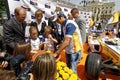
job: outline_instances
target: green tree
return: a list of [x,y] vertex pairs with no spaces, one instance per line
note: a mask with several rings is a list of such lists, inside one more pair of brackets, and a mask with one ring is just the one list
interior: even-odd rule
[[4,0],[0,0],[0,11],[5,11],[6,10]]

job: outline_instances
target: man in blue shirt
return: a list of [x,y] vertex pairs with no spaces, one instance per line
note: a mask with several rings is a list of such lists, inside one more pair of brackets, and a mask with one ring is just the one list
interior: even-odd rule
[[55,21],[63,26],[64,38],[62,44],[57,51],[56,50],[54,57],[55,55],[55,57],[60,55],[60,53],[64,48],[66,52],[66,58],[67,66],[72,69],[76,74],[77,72],[77,65],[79,61],[81,58],[82,43],[81,36],[78,25],[72,20],[70,20],[66,19],[63,13],[64,12],[58,12],[54,19],[54,21]]

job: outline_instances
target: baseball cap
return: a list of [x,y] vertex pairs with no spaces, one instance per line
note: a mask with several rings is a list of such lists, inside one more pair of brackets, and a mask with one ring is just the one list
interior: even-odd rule
[[63,16],[64,14],[61,10],[60,12],[56,12],[52,21],[56,21],[59,17]]

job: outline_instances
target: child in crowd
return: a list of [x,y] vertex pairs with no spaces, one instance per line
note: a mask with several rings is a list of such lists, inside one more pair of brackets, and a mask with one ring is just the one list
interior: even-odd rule
[[16,55],[21,55],[25,56],[25,62],[29,61],[30,59],[31,61],[31,44],[26,42],[20,42],[16,44],[13,52],[13,57],[18,56]]
[[59,42],[54,38],[53,37],[52,33],[51,35],[52,28],[50,26],[46,26],[44,32],[45,30],[44,35],[45,41],[44,48],[45,50],[49,50],[53,52],[55,51],[55,44]]
[[0,70],[0,80],[16,80],[15,72],[11,70]]
[[40,54],[35,60],[33,64],[32,73],[32,75],[30,72],[29,76],[30,74],[30,80],[55,80],[56,70],[56,64],[55,59],[53,55],[54,54],[45,53],[44,54]]
[[33,26],[31,26],[29,30],[30,36],[27,40],[26,38],[26,42],[31,43],[32,49],[32,53],[37,53],[38,49],[39,51],[41,47],[42,46],[40,38],[38,36],[37,28]]
[[[12,58],[13,58],[19,55],[23,55],[25,57],[25,61],[23,62],[26,62],[30,60],[31,60],[32,55],[31,52],[31,44],[26,42],[20,42],[16,44],[14,50],[13,51],[13,55],[9,56]],[[0,65],[0,69],[7,68],[5,67],[10,67],[9,62],[10,61],[5,60],[1,62]],[[0,58],[1,58],[1,57],[0,56]]]
[[[31,48],[31,44],[26,42],[20,42],[16,44],[13,52],[13,57],[11,61],[10,62],[10,68],[15,71],[15,75],[18,76],[22,70],[23,68],[24,70],[24,68],[27,64],[27,63],[31,61],[32,57]],[[18,62],[18,60],[19,60],[19,61]]]

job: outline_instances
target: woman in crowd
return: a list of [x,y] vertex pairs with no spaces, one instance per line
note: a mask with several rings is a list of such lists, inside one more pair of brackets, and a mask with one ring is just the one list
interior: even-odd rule
[[56,64],[55,59],[53,55],[54,54],[45,53],[40,55],[35,59],[35,60],[33,64],[32,73],[31,75],[30,73],[30,80],[55,80],[56,70]]
[[43,16],[43,11],[39,9],[35,12],[35,17],[36,21],[35,22],[31,22],[30,26],[35,26],[36,27],[38,32],[38,36],[41,35],[43,35],[45,26],[46,26],[46,22],[42,20]]

